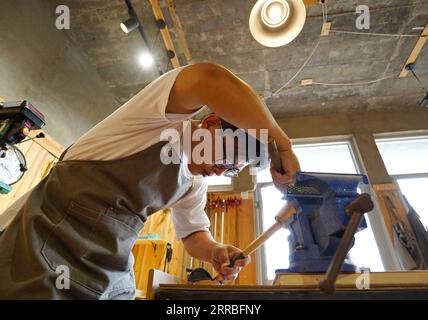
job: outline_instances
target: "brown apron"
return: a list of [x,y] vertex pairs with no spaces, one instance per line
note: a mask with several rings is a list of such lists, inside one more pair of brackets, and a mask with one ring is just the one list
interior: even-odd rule
[[[0,236],[0,299],[134,299],[135,285],[133,274],[133,258],[131,250],[148,216],[157,211],[168,207],[179,199],[191,188],[192,182],[185,174],[185,163],[164,165],[160,160],[160,151],[166,142],[162,142],[124,159],[108,161],[59,161],[49,175],[37,185],[15,217]],[[58,289],[58,276],[66,274],[60,270],[64,267],[69,269],[70,288]]]

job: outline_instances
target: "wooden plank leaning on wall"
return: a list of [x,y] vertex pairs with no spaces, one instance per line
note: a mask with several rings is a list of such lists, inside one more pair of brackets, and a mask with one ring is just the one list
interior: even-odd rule
[[426,269],[423,259],[423,255],[414,230],[408,216],[408,211],[409,209],[405,204],[401,191],[397,182],[393,181],[392,183],[384,184],[373,184],[373,189],[375,193],[380,210],[384,220],[387,231],[393,246],[397,251],[400,246],[400,235],[404,236],[405,242],[412,248],[403,254],[402,250],[397,252],[397,254],[400,259],[400,266],[402,270]]
[[428,266],[424,257],[424,244],[421,233],[417,234],[417,226],[412,224],[416,217],[410,219],[408,206],[405,201],[397,182],[393,181],[392,183],[382,184],[374,184],[373,189],[376,195],[377,202],[393,247],[396,253],[398,260],[398,269],[403,270],[427,270]]
[[401,198],[399,186],[394,182],[393,183],[383,184],[373,184],[373,189],[375,192],[382,215],[384,219],[387,230],[391,240],[394,244],[393,225],[399,223],[403,225],[403,226],[410,235],[414,237],[411,225],[408,220],[407,215],[407,211]]

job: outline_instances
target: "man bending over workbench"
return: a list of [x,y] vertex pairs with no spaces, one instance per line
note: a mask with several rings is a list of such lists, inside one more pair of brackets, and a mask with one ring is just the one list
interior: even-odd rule
[[[300,167],[288,137],[280,128],[263,102],[248,85],[223,67],[210,63],[199,63],[170,71],[154,81],[124,105],[85,134],[63,153],[61,159],[46,178],[3,214],[10,215],[17,213],[6,226],[0,226],[0,298],[21,299],[133,299],[135,293],[132,248],[148,216],[156,211],[171,207],[177,236],[183,241],[186,250],[195,258],[211,263],[219,274],[217,279],[221,281],[234,279],[239,271],[250,260],[240,259],[232,267],[228,266],[231,260],[242,251],[237,248],[214,241],[209,231],[209,221],[204,211],[207,187],[203,180],[204,176],[238,172],[250,162],[249,158],[237,157],[237,147],[232,143],[234,161],[226,161],[225,156],[215,160],[217,143],[213,143],[213,156],[202,162],[192,156],[196,145],[193,141],[188,152],[185,148],[171,148],[167,153],[178,151],[179,161],[168,164],[163,163],[166,142],[160,138],[169,129],[177,130],[183,138],[185,130],[207,129],[213,136],[227,124],[246,130],[255,129],[256,137],[262,129],[267,129],[269,138],[275,140],[285,174],[270,169],[275,185],[288,185]],[[58,269],[69,268],[70,289],[58,287]],[[214,112],[200,121],[187,121],[205,105]]]

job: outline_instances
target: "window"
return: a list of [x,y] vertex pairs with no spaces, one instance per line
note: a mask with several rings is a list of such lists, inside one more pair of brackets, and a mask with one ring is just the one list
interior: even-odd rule
[[[289,250],[287,238],[289,234],[289,231],[285,229],[281,229],[272,236],[264,245],[263,257],[262,261],[263,265],[264,280],[273,280],[275,276],[275,270],[288,268],[289,264],[288,258],[289,254]],[[286,202],[282,199],[282,194],[270,183],[260,188],[259,187],[261,199],[260,203],[261,203],[262,218],[261,220],[262,228],[261,232],[264,231],[272,225],[275,221],[275,215]]]
[[[301,164],[302,171],[313,172],[346,173],[352,174],[359,173],[359,170],[349,142],[338,142],[334,143],[314,144],[305,144],[295,145],[294,150],[298,157]],[[262,231],[268,228],[274,221],[274,217],[284,203],[282,199],[282,195],[272,184],[269,169],[258,173],[257,177],[258,185],[258,197],[260,202]],[[288,259],[289,251],[287,239],[288,234],[288,230],[281,230],[264,244],[264,259],[263,264],[265,281],[274,279],[276,269],[286,269],[289,265]],[[351,258],[356,265],[360,267],[367,267],[374,271],[383,271],[384,269],[368,218],[367,220],[368,228],[356,234],[356,242],[350,253]]]
[[428,188],[428,137],[408,137],[404,138],[382,139],[376,139],[377,145],[383,159],[389,175],[393,176],[397,181],[403,194],[421,218],[423,224],[428,227],[428,204],[425,199]]
[[232,181],[230,177],[226,177],[222,175],[221,176],[217,176],[213,175],[213,176],[210,177],[210,176],[204,178],[207,182],[209,186],[218,186],[231,185]]
[[208,192],[224,192],[231,191],[233,190],[232,179],[232,178],[221,175],[219,176],[214,175],[210,177],[209,176],[204,178],[208,185]]

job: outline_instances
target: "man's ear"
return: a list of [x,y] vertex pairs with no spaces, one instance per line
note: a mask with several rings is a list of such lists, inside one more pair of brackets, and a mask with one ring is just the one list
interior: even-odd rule
[[220,128],[220,123],[221,125],[220,118],[215,114],[210,114],[203,119],[201,124],[202,128],[208,129],[213,126]]

